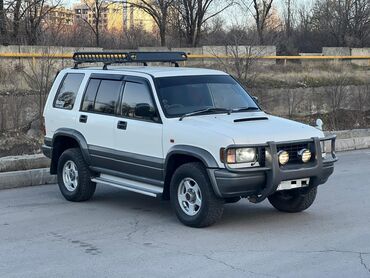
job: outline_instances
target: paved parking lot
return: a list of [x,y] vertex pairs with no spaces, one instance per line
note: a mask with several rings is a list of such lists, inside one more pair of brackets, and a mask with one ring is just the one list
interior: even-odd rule
[[370,150],[341,153],[334,176],[321,187],[315,204],[308,211],[298,214],[277,213],[267,202],[255,205],[243,200],[236,204],[227,205],[222,221],[216,225],[205,229],[188,228],[179,223],[172,212],[169,203],[116,189],[99,186],[94,199],[85,203],[69,203],[62,198],[56,185],[49,185],[0,191],[0,277],[282,277],[370,277]]

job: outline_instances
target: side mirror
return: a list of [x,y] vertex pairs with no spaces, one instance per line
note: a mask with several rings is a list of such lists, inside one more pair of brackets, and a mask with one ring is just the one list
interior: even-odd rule
[[316,121],[316,126],[315,127],[320,130],[322,131],[323,129],[323,121],[322,120],[318,118]]
[[150,105],[146,103],[138,103],[135,108],[135,115],[141,117],[146,118],[150,118],[150,119],[154,117],[155,116],[155,112],[156,111],[152,110]]
[[254,96],[252,96],[253,99],[258,105],[259,101],[258,97]]

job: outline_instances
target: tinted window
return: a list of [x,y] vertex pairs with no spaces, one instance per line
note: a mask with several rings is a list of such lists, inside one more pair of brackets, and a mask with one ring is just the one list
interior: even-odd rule
[[81,110],[84,111],[93,111],[94,109],[94,105],[96,96],[101,80],[97,79],[91,79],[87,87],[84,98]]
[[[149,89],[145,84],[129,82],[126,82],[123,96],[122,105],[122,115],[125,116],[140,119],[152,120],[157,121],[158,117],[155,111],[156,111],[153,103]],[[143,116],[137,115],[137,108],[144,105],[147,105],[152,116]]]
[[96,112],[110,114],[115,114],[115,110],[117,106],[122,85],[122,81],[108,80],[101,80],[96,97],[95,96],[94,111]]
[[221,108],[229,110],[243,108],[254,108],[258,110],[258,107],[248,94],[232,77],[225,75],[206,75],[204,76],[195,76],[169,77],[157,78],[157,89],[160,102],[167,116],[172,117],[178,117],[191,112],[202,110],[209,108]]
[[53,106],[57,108],[72,109],[74,104],[77,93],[80,87],[82,81],[84,77],[84,74],[71,73],[66,75],[57,93],[56,98]]

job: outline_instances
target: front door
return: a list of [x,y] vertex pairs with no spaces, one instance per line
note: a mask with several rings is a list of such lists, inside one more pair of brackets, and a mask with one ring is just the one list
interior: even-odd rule
[[124,89],[119,113],[120,117],[116,119],[115,134],[114,138],[115,142],[115,147],[121,161],[121,171],[137,179],[143,179],[148,181],[157,183],[163,181],[163,168],[164,162],[162,144],[162,124],[158,115],[159,115],[155,105],[149,82],[143,78],[127,77],[125,81]]

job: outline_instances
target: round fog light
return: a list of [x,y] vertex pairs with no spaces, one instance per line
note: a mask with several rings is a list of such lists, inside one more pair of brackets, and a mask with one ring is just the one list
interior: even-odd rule
[[311,155],[312,157],[311,151],[306,149],[303,149],[299,151],[298,154],[301,159],[303,163],[306,163],[310,161],[311,159]]
[[289,160],[289,153],[286,151],[279,151],[278,155],[278,159],[280,164],[283,165],[287,164]]

